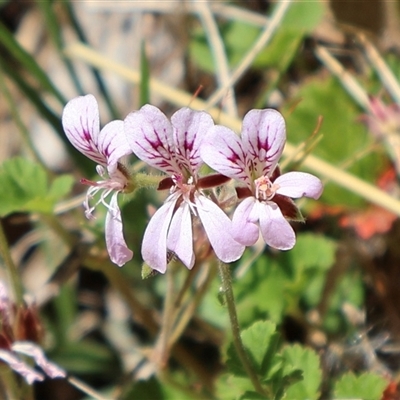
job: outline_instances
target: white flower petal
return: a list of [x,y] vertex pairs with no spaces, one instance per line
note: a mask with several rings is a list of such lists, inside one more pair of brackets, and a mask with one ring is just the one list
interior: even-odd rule
[[209,128],[210,128],[215,124],[209,114],[203,111],[195,111],[188,108],[182,108],[173,114],[171,118],[171,122],[173,126],[173,135],[175,146],[176,155],[181,169],[185,168],[188,170],[191,176],[195,175],[203,162],[200,156],[200,152],[199,150],[200,144]]
[[107,161],[105,156],[98,151],[98,137],[100,128],[99,111],[97,101],[93,95],[88,95],[75,98],[68,102],[64,108],[62,116],[62,124],[66,135],[74,147],[89,158],[102,165],[106,165]]
[[123,226],[120,209],[119,209],[117,197],[117,192],[111,198],[109,206],[110,207],[107,213],[105,223],[105,235],[106,245],[111,261],[120,267],[132,259],[133,253],[127,246],[123,234]]
[[143,259],[151,268],[156,270],[161,273],[165,273],[167,266],[167,235],[176,202],[176,200],[167,202],[155,212],[148,224],[142,242],[142,255]]
[[261,233],[264,240],[268,245],[279,250],[290,250],[295,244],[296,238],[292,227],[283,216],[277,204],[272,202],[265,203],[260,203],[263,207],[259,213],[259,220]]
[[205,163],[218,172],[233,179],[237,179],[244,182],[250,187],[250,181],[248,169],[246,165],[246,155],[240,138],[232,131],[228,128],[218,125],[209,129],[201,145],[201,156]]
[[286,139],[286,133],[285,122],[282,116],[278,111],[271,109],[263,110],[252,110],[247,113],[243,119],[242,132],[242,139],[244,151],[252,161],[256,176],[260,177],[267,174],[269,171],[273,171],[282,153]]
[[176,158],[171,124],[165,115],[156,107],[149,105],[145,105],[138,111],[133,112],[128,115],[124,122],[124,129],[128,143],[134,153],[142,160],[152,166],[172,175],[180,172]]
[[0,350],[0,359],[9,365],[14,371],[18,373],[25,378],[28,384],[32,384],[36,381],[44,381],[44,375],[39,373],[27,364],[19,359],[18,357],[11,352],[1,349]]
[[229,218],[216,204],[202,195],[198,195],[195,200],[196,208],[198,214],[211,245],[217,257],[222,261],[226,263],[232,262],[238,260],[243,254],[245,247],[234,240],[231,233],[232,224]]
[[55,364],[47,360],[42,349],[37,345],[31,342],[25,341],[17,341],[12,344],[12,350],[19,353],[32,357],[37,365],[51,378],[62,378],[67,376],[66,372],[61,368]]
[[133,153],[127,141],[124,131],[124,122],[120,120],[116,120],[111,122],[104,126],[100,133],[98,137],[98,147],[99,151],[107,160],[108,168],[110,172],[110,167],[116,167],[117,163],[121,157]]
[[178,207],[173,216],[169,229],[167,239],[167,248],[175,253],[184,265],[189,269],[193,267],[195,259],[194,255],[193,246],[192,217],[191,219],[190,206],[184,202]]
[[243,245],[247,246],[251,246],[255,244],[259,238],[258,213],[258,208],[259,202],[253,197],[248,197],[241,202],[237,207],[234,213],[232,221],[232,235],[234,239]]
[[307,173],[299,172],[289,172],[278,177],[273,183],[279,185],[279,188],[276,193],[293,198],[299,198],[304,196],[313,198],[318,199],[322,193],[323,189],[322,181],[313,175]]

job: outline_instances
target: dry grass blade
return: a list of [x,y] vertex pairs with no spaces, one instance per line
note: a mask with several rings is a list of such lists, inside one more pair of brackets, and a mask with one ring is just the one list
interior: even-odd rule
[[364,34],[359,34],[358,38],[362,45],[365,51],[366,56],[371,64],[375,69],[379,76],[381,81],[396,103],[400,105],[400,85],[398,80],[383,59],[377,50],[367,38]]
[[325,66],[331,73],[339,79],[343,86],[353,98],[361,107],[367,111],[371,110],[370,109],[368,94],[365,91],[352,75],[348,72],[345,69],[329,52],[325,47],[321,46],[316,46],[315,53],[318,58]]
[[[118,2],[88,2],[85,6],[90,12],[135,12],[139,11],[144,12],[171,13],[175,13],[176,11],[181,5],[180,3],[184,3],[185,11],[192,13],[197,13],[196,9],[197,5],[193,2],[158,2],[134,2],[120,1]],[[268,18],[260,14],[232,5],[216,2],[208,2],[210,8],[213,14],[220,16],[226,19],[241,21],[256,26],[264,27],[268,21]],[[118,8],[114,5],[118,3]]]
[[281,1],[278,5],[268,24],[253,46],[244,57],[240,63],[232,73],[227,86],[222,87],[215,92],[207,101],[206,110],[216,105],[223,97],[229,87],[233,87],[251,65],[255,58],[271,39],[276,30],[279,26],[291,3],[291,0]]
[[[344,171],[313,155],[309,155],[304,161],[303,165],[310,170],[320,176],[330,180],[369,201],[382,207],[387,209],[400,216],[400,202],[375,186],[364,181]],[[75,43],[66,49],[66,55],[72,58],[81,60],[102,70],[111,71],[118,74],[134,84],[138,84],[140,77],[138,71],[132,70],[109,59],[98,53],[92,49],[79,43]],[[150,89],[155,92],[166,100],[179,107],[187,106],[190,102],[192,108],[201,110],[206,108],[206,103],[199,99],[192,99],[191,95],[183,91],[168,86],[157,80],[152,78],[150,81]],[[213,108],[208,110],[212,117],[219,120],[220,123],[229,127],[238,133],[241,129],[241,120],[230,117],[216,108]],[[293,157],[297,150],[294,145],[287,143],[284,152],[284,156],[289,157]]]
[[221,88],[228,88],[226,91],[226,95],[223,107],[228,114],[234,117],[237,117],[237,108],[234,91],[232,86],[230,86],[230,73],[228,61],[226,55],[224,44],[218,29],[218,27],[212,13],[208,2],[198,2],[194,4],[198,10],[198,14],[202,22],[205,31],[208,36],[214,58],[214,62],[218,83]]

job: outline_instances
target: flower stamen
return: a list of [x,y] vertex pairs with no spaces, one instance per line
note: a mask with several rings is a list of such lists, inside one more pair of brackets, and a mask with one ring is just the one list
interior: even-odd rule
[[280,186],[276,184],[273,184],[270,179],[266,176],[261,176],[263,177],[257,178],[254,182],[256,187],[255,192],[255,196],[258,200],[263,201],[268,201],[272,199],[275,195],[276,191],[278,190]]

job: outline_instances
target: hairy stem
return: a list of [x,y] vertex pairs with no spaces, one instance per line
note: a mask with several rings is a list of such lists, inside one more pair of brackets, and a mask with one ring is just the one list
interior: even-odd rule
[[230,269],[229,265],[225,264],[220,261],[218,266],[222,284],[222,290],[226,300],[233,337],[233,344],[246,372],[250,379],[256,391],[262,395],[267,395],[261,385],[257,375],[252,366],[241,339],[240,330],[237,315],[233,290]]

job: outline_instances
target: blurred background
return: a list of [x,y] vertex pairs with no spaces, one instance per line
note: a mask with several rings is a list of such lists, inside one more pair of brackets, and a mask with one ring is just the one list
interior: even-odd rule
[[[322,178],[326,187],[320,201],[299,202],[307,223],[294,225],[299,240],[292,252],[278,253],[259,244],[234,265],[234,283],[241,327],[257,319],[268,319],[277,324],[283,343],[299,343],[313,348],[319,356],[323,379],[315,398],[333,398],[335,379],[347,371],[372,373],[385,378],[385,400],[400,398],[397,388],[400,350],[400,208],[398,179],[400,162],[400,10],[398,1],[293,1],[283,10],[283,2],[262,0],[242,1],[30,1],[0,0],[0,187],[14,187],[10,192],[0,188],[0,220],[29,305],[34,303],[40,319],[40,341],[49,358],[109,398],[134,399],[191,398],[191,391],[200,392],[205,387],[212,391],[223,368],[222,350],[229,337],[227,316],[217,299],[219,278],[197,268],[192,283],[186,324],[173,351],[169,369],[175,383],[157,381],[149,353],[161,324],[161,312],[166,283],[163,276],[141,280],[140,242],[149,216],[167,195],[147,190],[121,200],[125,236],[135,258],[121,269],[109,263],[104,246],[104,211],[98,207],[96,221],[85,220],[82,206],[86,188],[79,183],[80,178],[95,179],[95,164],[81,156],[69,143],[61,129],[61,113],[67,101],[79,95],[93,93],[99,102],[102,126],[112,119],[124,119],[127,114],[149,102],[170,115],[183,105],[210,110],[217,124],[228,119],[233,128],[249,109],[273,107],[282,112],[287,122],[287,148],[282,169],[304,169]],[[63,379],[36,384],[31,399],[82,399],[85,395]],[[3,253],[0,278],[9,281]],[[133,158],[125,161],[136,171],[143,167]],[[201,299],[192,300],[200,287],[204,289]],[[176,382],[188,391],[176,391]],[[61,176],[56,188],[50,186]]]

